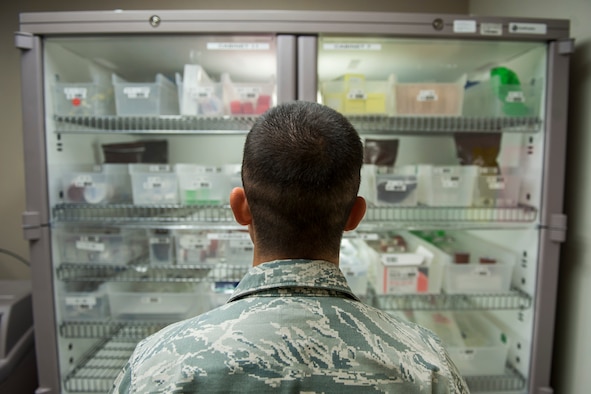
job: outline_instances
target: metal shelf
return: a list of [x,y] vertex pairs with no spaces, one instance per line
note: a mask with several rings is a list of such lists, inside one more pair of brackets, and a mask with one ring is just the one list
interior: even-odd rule
[[87,339],[112,339],[121,342],[137,342],[173,323],[175,321],[138,321],[128,322],[106,320],[102,321],[66,321],[61,323],[59,327],[60,334],[63,338],[74,339],[86,338]]
[[[156,227],[172,227],[186,225],[211,224],[238,226],[231,211],[228,206],[185,206],[179,205],[145,206],[118,204],[103,205],[81,204],[58,204],[53,209],[53,222],[58,223],[80,223]],[[385,225],[400,229],[415,228],[419,226],[455,227],[486,228],[524,226],[529,227],[534,224],[537,216],[537,209],[523,205],[516,207],[432,207],[423,206],[401,207],[368,207],[361,226]]]
[[65,282],[102,282],[106,281],[115,282],[214,282],[218,281],[239,282],[250,267],[245,265],[231,265],[222,263],[214,264],[190,265],[158,266],[147,264],[131,264],[124,266],[116,265],[63,263],[56,269],[57,278]]
[[[64,379],[64,386],[70,392],[82,392],[86,393],[103,392],[108,392],[118,374],[126,363],[140,339],[136,341],[128,341],[124,334],[119,334],[110,338],[100,341],[78,364]],[[525,389],[525,378],[508,364],[504,375],[465,376],[467,384],[472,392],[518,391]],[[122,327],[119,331],[126,331],[127,327]]]
[[403,310],[452,310],[456,311],[477,310],[504,310],[513,309],[520,310],[530,308],[532,304],[532,298],[527,294],[519,290],[512,290],[506,293],[451,294],[413,294],[391,295],[383,295],[373,294],[372,297],[374,306],[382,310],[388,311]]
[[[253,126],[257,116],[225,116],[213,117],[179,116],[59,116],[54,116],[56,133],[101,133],[182,134],[244,134]],[[395,133],[400,134],[474,132],[507,132],[526,133],[539,132],[542,121],[536,117],[476,117],[432,116],[399,116],[377,115],[353,115],[347,117],[360,133]]]

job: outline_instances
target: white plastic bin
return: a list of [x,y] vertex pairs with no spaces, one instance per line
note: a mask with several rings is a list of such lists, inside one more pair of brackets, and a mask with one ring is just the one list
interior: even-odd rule
[[109,307],[107,294],[105,292],[103,286],[97,286],[92,283],[68,283],[62,293],[58,297],[62,320],[101,320],[109,317]]
[[501,168],[500,170],[494,167],[481,167],[479,169],[476,184],[474,200],[474,206],[481,206],[488,207],[492,206],[505,207],[513,207],[518,205],[521,182],[521,179],[517,172],[517,168]]
[[55,114],[59,116],[96,116],[111,115],[115,113],[113,85],[96,82],[82,82],[78,83],[60,82],[56,82],[53,86],[53,102]]
[[209,166],[194,164],[177,164],[173,167],[178,178],[179,186],[180,203],[188,205],[218,205],[229,202],[230,180],[222,167]]
[[218,231],[212,230],[207,235],[207,239],[209,240],[209,244],[213,244],[217,245],[217,258],[219,262],[234,265],[248,267],[252,266],[254,246],[249,234],[247,231],[230,230],[224,231]]
[[464,232],[454,232],[452,236],[453,242],[448,246],[456,252],[461,252],[463,256],[462,262],[458,263],[448,259],[443,266],[443,288],[446,293],[493,293],[506,292],[510,290],[513,272],[518,256],[513,252],[501,246]]
[[463,166],[442,166],[420,165],[418,169],[419,170],[418,191],[418,202],[430,206],[457,206],[464,207],[471,206],[473,202],[476,178],[478,173],[478,166],[471,165]]
[[165,229],[151,229],[147,231],[148,242],[149,244],[150,260],[151,264],[158,265],[174,265],[174,252],[175,248],[173,235],[171,230]]
[[483,80],[471,85],[466,88],[464,94],[463,115],[467,117],[509,117],[530,116],[535,117],[539,116],[542,102],[542,96],[544,80],[541,78],[535,78],[527,82],[519,85],[505,85],[496,87],[497,91],[495,91],[495,84],[489,80]]
[[433,82],[403,83],[398,82],[394,84],[395,105],[395,112],[397,115],[414,116],[460,116],[462,112],[462,105],[464,97],[464,80],[458,82],[448,83]]
[[224,73],[221,78],[223,89],[224,111],[226,115],[260,115],[276,104],[275,92],[276,86],[274,78],[267,82],[233,82],[228,74]]
[[112,317],[118,320],[153,320],[164,319],[169,320],[185,319],[207,311],[210,307],[207,291],[207,283],[191,283],[117,282],[111,282],[106,285]]
[[145,232],[133,229],[107,228],[65,228],[57,230],[59,246],[63,263],[102,264],[125,265],[131,261],[143,256],[147,256],[147,245]]
[[177,87],[179,95],[179,99],[180,115],[197,116],[216,116],[224,114],[223,95],[222,83],[212,81],[200,65],[194,64],[186,64],[184,67],[183,76],[177,73],[176,76]]
[[192,229],[179,229],[174,232],[176,261],[177,265],[209,264],[218,262],[218,256],[219,242],[215,240],[208,238],[208,231]]
[[176,174],[170,166],[165,164],[129,164],[129,171],[131,175],[133,195],[133,203],[137,205],[174,204],[178,204],[178,183]]
[[367,80],[363,74],[347,74],[335,81],[325,81],[321,83],[321,92],[323,103],[328,106],[344,114],[350,115],[359,114],[387,114],[392,112],[392,90],[390,82],[386,80]]
[[363,240],[357,239],[351,239],[345,238],[341,240],[340,255],[340,260],[339,267],[345,276],[348,284],[354,294],[360,297],[366,296],[368,289],[368,274],[371,257],[370,247]]
[[113,73],[112,80],[115,91],[115,96],[117,115],[122,116],[146,116],[175,115],[179,114],[177,89],[174,83],[161,74],[157,74],[154,82],[128,82]]
[[380,247],[376,248],[378,259],[374,260],[375,272],[374,277],[370,277],[377,294],[437,294],[441,292],[442,274],[442,266],[450,261],[451,257],[431,244],[408,232],[400,232],[390,237],[400,236],[400,243],[405,244],[404,251],[388,251]]
[[70,169],[62,173],[62,185],[63,197],[67,202],[76,203],[101,204],[112,203],[127,203],[131,202],[131,186],[127,166],[123,164],[105,164],[103,165],[88,165]]

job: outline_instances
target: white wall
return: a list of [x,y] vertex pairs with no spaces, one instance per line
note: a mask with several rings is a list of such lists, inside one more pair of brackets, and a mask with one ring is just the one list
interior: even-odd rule
[[[68,0],[32,0],[10,1],[3,0],[0,4],[0,169],[0,249],[7,249],[28,259],[28,245],[23,239],[21,228],[21,214],[25,209],[24,185],[23,146],[21,130],[20,79],[20,52],[14,45],[13,33],[18,30],[18,14],[22,12],[133,9],[283,9],[306,10],[346,10],[449,13],[464,14],[468,9],[468,0],[367,0],[363,1],[349,0],[302,0],[298,1],[262,0],[243,1],[239,0],[219,0],[215,1],[193,0],[114,0],[92,1]],[[28,267],[17,260],[0,252],[0,278],[28,278],[30,274]]]
[[591,201],[591,183],[587,172],[591,166],[591,96],[591,24],[588,20],[591,16],[591,0],[520,0],[470,0],[470,13],[477,15],[488,15],[534,17],[567,19],[571,20],[571,35],[576,41],[575,53],[572,57],[569,108],[568,153],[566,185],[565,211],[568,216],[567,240],[562,249],[559,284],[559,295],[557,311],[552,383],[555,394],[578,394],[589,393],[591,389],[591,374],[588,370],[591,363],[591,281],[591,205],[586,201]]

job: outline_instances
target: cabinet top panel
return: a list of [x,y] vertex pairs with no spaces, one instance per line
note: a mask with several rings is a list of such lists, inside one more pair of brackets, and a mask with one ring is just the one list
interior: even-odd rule
[[421,37],[464,37],[488,39],[510,39],[542,41],[568,38],[570,25],[569,20],[508,17],[489,17],[466,15],[360,12],[338,11],[296,11],[262,10],[115,10],[111,11],[86,11],[21,13],[20,18],[20,31],[34,34],[128,33],[231,33],[242,32],[307,34],[314,33],[359,34],[374,34]]

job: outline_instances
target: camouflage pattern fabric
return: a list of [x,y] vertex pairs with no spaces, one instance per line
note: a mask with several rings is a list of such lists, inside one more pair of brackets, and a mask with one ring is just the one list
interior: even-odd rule
[[382,311],[364,304],[352,293],[338,267],[326,261],[283,260],[265,263],[250,269],[226,304],[199,316],[173,324],[139,343],[130,359],[115,381],[112,392],[119,393],[268,393],[287,392],[294,393],[469,393],[468,389],[438,338],[429,331],[414,324],[400,320]]

